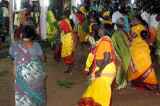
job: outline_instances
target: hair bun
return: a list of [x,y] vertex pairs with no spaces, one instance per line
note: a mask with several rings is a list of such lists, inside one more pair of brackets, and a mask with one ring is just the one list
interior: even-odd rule
[[26,25],[25,27],[24,25],[21,31],[23,38],[27,38],[31,40],[35,40],[34,39],[36,35],[36,32],[33,26]]

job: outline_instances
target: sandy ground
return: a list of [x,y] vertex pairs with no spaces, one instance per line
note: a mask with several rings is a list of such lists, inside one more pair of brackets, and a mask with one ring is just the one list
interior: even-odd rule
[[[64,74],[64,73],[67,69],[63,61],[57,62],[56,63],[53,59],[53,53],[51,49],[49,48],[44,48],[44,51],[47,56],[47,62],[45,66],[45,71],[47,74],[46,86],[47,96],[47,106],[77,106],[77,103],[87,88],[86,80],[88,76],[84,75],[83,72],[85,65],[86,58],[88,54],[88,45],[83,48],[79,46],[74,56],[74,57],[76,64],[74,73],[72,75],[68,74]],[[152,91],[146,91],[134,90],[130,87],[127,87],[126,89],[116,92],[113,93],[113,106],[160,106],[160,96],[156,96],[156,93]],[[0,77],[0,106],[14,106],[14,95],[13,78],[12,69],[13,65],[11,60],[4,55],[0,54],[1,59],[0,60],[0,72],[7,71],[10,73],[3,77]],[[71,88],[59,87],[57,85],[57,80],[74,82],[74,84]],[[155,66],[157,79],[160,83],[160,72],[159,68],[160,66],[156,65]]]

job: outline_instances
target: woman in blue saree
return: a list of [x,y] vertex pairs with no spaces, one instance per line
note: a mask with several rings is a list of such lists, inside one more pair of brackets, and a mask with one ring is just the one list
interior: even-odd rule
[[45,86],[45,81],[46,75],[43,69],[43,67],[41,63],[41,61],[45,61],[45,57],[39,44],[38,43],[33,41],[35,37],[35,31],[33,27],[29,26],[24,26],[22,29],[22,33],[23,39],[22,41],[18,41],[11,45],[9,52],[9,53],[12,57],[14,60],[14,71],[15,89],[15,106],[44,106],[46,105]]

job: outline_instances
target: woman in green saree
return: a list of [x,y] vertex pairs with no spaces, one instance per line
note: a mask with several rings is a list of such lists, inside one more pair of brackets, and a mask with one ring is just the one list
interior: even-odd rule
[[125,27],[125,22],[124,18],[120,17],[122,18],[120,18],[116,21],[116,25],[118,28],[114,33],[112,36],[112,39],[111,37],[115,51],[115,54],[118,59],[119,60],[121,64],[118,68],[117,74],[116,77],[116,82],[114,88],[115,90],[119,90],[128,86],[127,85],[128,80],[127,82],[128,77],[126,76],[128,76],[127,72],[128,68],[131,58],[131,53],[129,47],[130,42],[129,41],[127,37],[124,33],[124,30],[123,30]]

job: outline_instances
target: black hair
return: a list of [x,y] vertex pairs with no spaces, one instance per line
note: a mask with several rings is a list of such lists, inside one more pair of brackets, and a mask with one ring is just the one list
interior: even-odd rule
[[102,27],[101,27],[104,32],[104,34],[110,37],[113,35],[114,31],[114,25],[116,24],[103,24]]
[[119,6],[114,6],[113,8],[113,12],[115,12],[119,10],[118,7]]
[[95,19],[98,24],[100,24],[100,21],[98,16],[96,15],[92,15],[91,19],[92,18]]
[[34,40],[36,36],[36,32],[34,27],[33,26],[25,25],[27,26],[23,26],[21,31],[23,38],[28,38],[30,40]]
[[140,34],[143,39],[145,40],[147,37],[147,31],[146,30],[142,30]]
[[26,17],[30,15],[29,13],[26,13],[25,16]]
[[68,11],[64,11],[63,13],[66,18],[70,18],[69,17],[71,13]]
[[70,22],[72,29],[73,29],[75,25],[72,19],[69,19],[69,18],[71,13],[69,11],[65,11],[63,12],[64,16],[70,20]]
[[131,7],[129,6],[125,7],[131,10]]
[[96,1],[91,2],[94,3],[96,4]]
[[121,13],[125,15],[127,15],[128,12],[124,10],[122,10]]
[[140,21],[142,22],[140,23],[148,28],[148,25],[145,20],[144,21],[140,15],[136,15],[135,17]]

